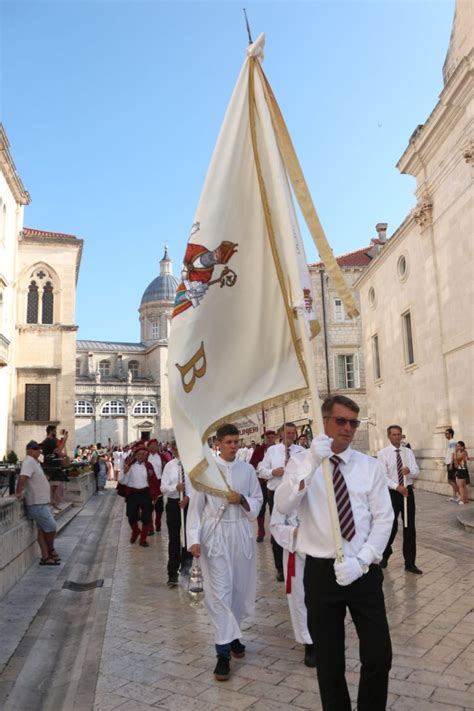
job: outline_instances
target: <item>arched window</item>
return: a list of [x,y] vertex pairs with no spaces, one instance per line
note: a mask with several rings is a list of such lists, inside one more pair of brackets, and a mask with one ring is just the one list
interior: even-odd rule
[[42,324],[53,324],[53,309],[54,303],[53,286],[50,280],[45,285],[43,289],[42,304]]
[[106,377],[110,376],[110,361],[106,360],[102,360],[99,364],[99,372],[101,377]]
[[84,400],[80,400],[75,402],[75,415],[93,415],[94,410],[92,404],[89,402]]
[[116,400],[112,400],[105,403],[102,408],[101,413],[103,415],[124,415],[126,412],[124,403]]
[[37,283],[33,279],[29,286],[27,300],[27,324],[38,324],[38,316],[39,296]]
[[133,413],[135,415],[152,415],[157,414],[157,410],[155,405],[153,402],[146,400],[139,402],[134,406]]
[[134,379],[138,377],[139,375],[139,362],[135,360],[131,360],[128,365],[128,369]]

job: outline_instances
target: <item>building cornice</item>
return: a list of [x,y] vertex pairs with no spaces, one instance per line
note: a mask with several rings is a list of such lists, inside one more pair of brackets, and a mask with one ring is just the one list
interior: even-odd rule
[[17,324],[16,328],[20,332],[49,332],[53,331],[60,332],[75,332],[79,329],[77,325],[52,324],[53,325],[33,324]]
[[78,280],[83,248],[84,240],[78,238],[73,235],[62,233],[49,232],[25,227],[20,233],[19,239],[20,243],[27,244],[32,244],[51,245],[57,247],[58,243],[62,246],[67,245],[74,247],[77,251],[76,268],[76,285]]
[[415,221],[414,213],[413,209],[386,243],[382,249],[352,286],[353,289],[358,289],[372,276],[372,272],[391,255],[391,253],[414,225]]
[[412,134],[408,145],[398,162],[397,167],[402,174],[408,174],[416,177],[421,172],[423,165],[438,147],[443,144],[460,117],[465,114],[466,109],[472,99],[473,90],[474,62],[474,48],[462,59],[439,96],[438,102],[424,124],[419,125]]
[[55,375],[61,373],[61,368],[51,367],[44,367],[39,366],[35,367],[15,367],[18,374],[38,375],[42,376],[47,375]]
[[27,205],[31,203],[31,198],[29,194],[25,189],[19,176],[9,150],[10,146],[3,124],[0,124],[0,167],[4,175],[8,185],[17,203],[21,205]]

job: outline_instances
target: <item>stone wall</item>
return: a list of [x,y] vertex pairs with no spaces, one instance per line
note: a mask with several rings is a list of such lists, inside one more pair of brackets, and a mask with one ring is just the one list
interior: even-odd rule
[[0,498],[0,599],[6,594],[26,571],[38,556],[39,549],[36,543],[36,526],[27,519],[23,505],[13,498]]

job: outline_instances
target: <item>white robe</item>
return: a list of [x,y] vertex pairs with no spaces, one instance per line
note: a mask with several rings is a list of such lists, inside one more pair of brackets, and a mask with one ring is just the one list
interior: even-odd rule
[[[309,644],[313,643],[307,627],[307,611],[304,599],[304,585],[303,581],[305,562],[305,555],[296,552],[295,561],[295,574],[291,579],[291,592],[286,594],[295,638],[298,643]],[[283,567],[286,586],[288,571],[288,563],[289,553],[295,553],[296,539],[294,533],[298,526],[298,519],[296,513],[286,515],[280,513],[274,506],[270,522],[270,530],[277,543],[283,547]]]
[[[225,499],[195,491],[191,497],[187,517],[187,541],[188,549],[195,544],[201,544],[201,563],[206,606],[215,630],[215,644],[225,644],[241,637],[240,625],[242,620],[253,613],[256,596],[256,561],[254,532],[250,522],[256,520],[263,502],[262,492],[253,467],[246,463],[236,459],[232,462],[227,462],[217,456],[217,462],[231,489],[244,495],[250,507],[248,512],[239,504],[228,504]],[[220,521],[216,524],[223,504],[225,508]]]

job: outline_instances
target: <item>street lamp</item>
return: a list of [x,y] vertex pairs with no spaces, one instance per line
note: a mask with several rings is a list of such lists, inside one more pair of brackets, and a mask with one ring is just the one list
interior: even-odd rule
[[[312,420],[308,418],[308,424],[304,425],[302,429],[302,434],[305,434],[310,442],[313,438],[312,427],[311,429]],[[309,414],[310,407],[306,399],[305,399],[302,405],[302,409],[306,417]]]

